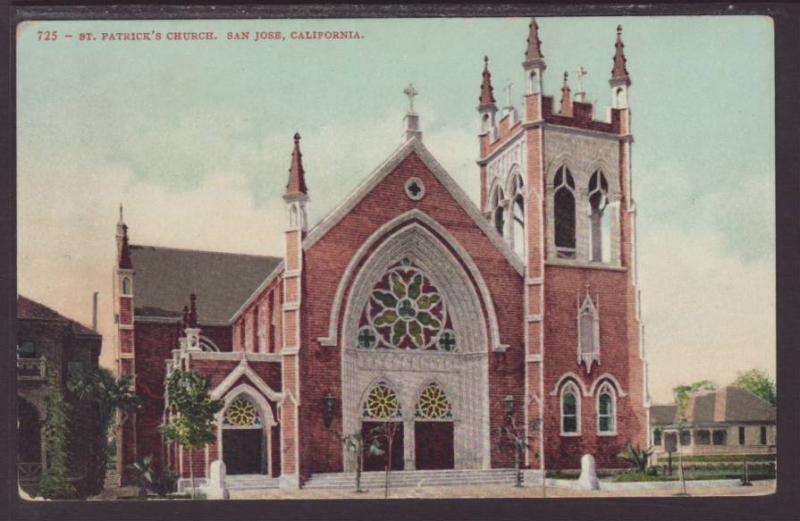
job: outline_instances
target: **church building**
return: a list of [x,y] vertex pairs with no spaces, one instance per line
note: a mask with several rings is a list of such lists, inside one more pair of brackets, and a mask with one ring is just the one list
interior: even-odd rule
[[[611,106],[601,119],[581,88],[573,95],[565,72],[559,102],[544,93],[546,64],[535,19],[531,21],[522,69],[526,85],[521,107],[515,106],[508,86],[506,107],[497,108],[487,57],[484,61],[478,106],[478,158],[473,182],[481,184],[477,206],[426,148],[411,86],[404,91],[410,101],[402,144],[324,219],[309,227],[306,212],[315,188],[306,183],[299,134],[295,134],[284,200],[286,211],[283,257],[271,257],[131,245],[121,211],[117,231],[118,262],[114,269],[118,373],[131,376],[145,406],[118,427],[118,463],[124,482],[133,479],[126,466],[148,455],[188,479],[191,466],[199,480],[208,479],[215,461],[223,461],[229,477],[259,476],[284,488],[300,488],[317,474],[355,472],[357,456],[343,445],[342,436],[393,424],[392,468],[397,470],[513,468],[515,454],[501,443],[509,430],[529,440],[522,464],[531,470],[576,469],[583,454],[593,454],[600,469],[626,466],[617,456],[629,442],[646,446],[648,400],[637,287],[635,205],[632,199],[630,81],[619,26],[609,85]],[[163,440],[157,428],[166,418],[165,377],[178,367],[208,376],[212,397],[226,404],[217,417],[216,440],[194,452]],[[364,470],[383,470],[384,458],[366,454]]]

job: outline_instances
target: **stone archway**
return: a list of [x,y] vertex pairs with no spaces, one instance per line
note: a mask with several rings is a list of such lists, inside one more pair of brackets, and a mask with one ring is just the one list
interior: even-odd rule
[[227,475],[256,474],[272,475],[272,429],[276,424],[272,410],[266,399],[250,386],[242,384],[231,390],[228,394],[218,422],[218,436],[219,458],[225,463]]
[[[453,468],[474,469],[489,468],[488,358],[489,336],[480,298],[474,283],[457,258],[435,233],[418,222],[410,222],[383,241],[366,260],[354,280],[346,303],[342,331],[342,395],[344,432],[357,432],[363,420],[363,400],[376,381],[383,379],[394,382],[402,413],[404,452],[404,468],[410,470],[416,467],[414,432],[415,410],[421,388],[433,378],[450,390],[449,397],[452,408],[453,450]],[[434,288],[446,306],[448,323],[439,333],[440,347],[431,348],[430,336],[423,332],[424,349],[408,348],[408,339],[400,341],[397,348],[365,348],[366,336],[359,347],[359,336],[364,333],[364,313],[376,290],[386,284],[387,270],[399,268],[421,273],[428,281],[423,284]],[[344,470],[355,470],[355,458],[352,453],[344,452]],[[409,314],[402,297],[396,303],[398,315]],[[444,331],[455,339],[455,346],[450,350]],[[378,337],[379,331],[366,329]],[[403,283],[410,284],[413,277]]]

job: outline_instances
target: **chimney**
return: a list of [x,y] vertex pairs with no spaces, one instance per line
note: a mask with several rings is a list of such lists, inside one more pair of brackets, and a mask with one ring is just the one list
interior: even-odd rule
[[98,323],[97,324],[98,308],[98,293],[96,290],[93,294],[92,320],[92,330],[97,331]]

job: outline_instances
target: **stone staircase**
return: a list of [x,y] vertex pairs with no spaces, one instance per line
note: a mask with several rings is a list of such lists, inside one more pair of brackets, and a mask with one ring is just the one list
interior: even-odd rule
[[[454,470],[432,470],[392,471],[390,478],[390,487],[441,486],[454,486],[496,484],[505,484],[514,485],[516,474],[514,469],[494,469],[482,470],[462,469]],[[345,473],[318,473],[312,475],[303,488],[355,488],[355,473],[350,471]],[[385,475],[383,471],[362,472],[361,486],[366,489],[383,487]]]
[[274,478],[260,474],[243,474],[241,475],[227,475],[225,479],[225,485],[230,490],[243,490],[266,489],[275,489],[279,488],[278,482],[278,478]]

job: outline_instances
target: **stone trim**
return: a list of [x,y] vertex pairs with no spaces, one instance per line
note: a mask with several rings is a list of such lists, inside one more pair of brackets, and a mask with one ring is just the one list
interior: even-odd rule
[[585,386],[579,376],[575,373],[570,371],[563,374],[558,380],[550,393],[551,396],[556,396],[559,394],[561,386],[565,383],[564,382],[570,379],[574,380],[579,386],[584,396],[591,396],[590,392]]
[[617,379],[611,374],[606,372],[600,375],[595,379],[590,388],[588,396],[594,395],[597,389],[597,386],[604,381],[608,381],[613,385],[614,389],[614,393],[619,395],[619,397],[624,397],[629,394],[623,390],[623,388]]
[[265,279],[252,293],[232,316],[229,321],[228,325],[236,321],[239,317],[260,295],[263,290],[271,284],[274,280],[284,269],[284,260],[281,260],[273,270]]
[[311,230],[303,242],[303,249],[308,250],[340,221],[369,193],[409,155],[414,151],[430,171],[473,220],[478,227],[515,269],[521,275],[524,271],[523,261],[516,255],[483,217],[481,212],[464,191],[429,152],[420,139],[415,137],[407,141],[398,149],[381,165],[374,171],[338,206],[315,227]]
[[281,353],[256,353],[244,351],[212,352],[201,351],[191,353],[191,358],[198,360],[238,361],[245,358],[249,361],[258,362],[281,362]]
[[610,264],[596,263],[591,263],[579,260],[559,259],[550,259],[545,262],[545,265],[550,266],[580,268],[601,270],[623,272],[627,271],[627,267],[608,265]]
[[218,386],[211,391],[211,399],[221,399],[237,381],[242,377],[246,377],[252,382],[255,387],[271,400],[275,402],[279,402],[283,400],[285,394],[274,391],[257,373],[256,374],[247,362],[247,358],[243,357],[237,367],[228,374]]
[[[423,232],[437,244],[439,240],[431,235],[429,231],[413,221],[418,220],[441,236],[446,240],[448,245],[455,250],[460,259],[464,262],[477,285],[480,295],[485,305],[488,318],[491,342],[493,350],[502,351],[508,346],[501,343],[497,319],[492,299],[487,286],[477,266],[469,255],[460,244],[442,225],[420,210],[415,209],[398,216],[380,227],[367,239],[355,253],[342,276],[333,301],[329,318],[328,337],[317,337],[322,346],[338,346],[338,322],[346,291],[354,277],[356,269],[362,259],[367,255],[374,256],[378,250],[371,251],[375,245],[382,239],[379,249],[399,234],[408,231],[410,225]],[[384,237],[388,231],[399,226],[407,220],[409,224],[397,231],[390,237]],[[456,259],[452,260],[457,264]]]

